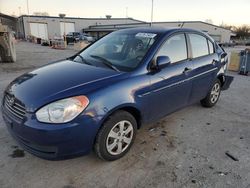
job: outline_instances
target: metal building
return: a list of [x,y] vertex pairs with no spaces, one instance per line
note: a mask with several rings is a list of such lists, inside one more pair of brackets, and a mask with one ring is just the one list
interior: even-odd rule
[[1,22],[3,25],[7,25],[12,31],[16,32],[17,30],[17,18],[12,16],[7,15],[0,13],[0,18]]
[[[231,36],[235,36],[235,35],[231,30],[218,26],[204,22],[200,21],[185,21],[183,22],[155,22],[154,21],[153,26],[172,27],[179,27],[197,29],[207,33],[212,37],[214,38],[214,40],[220,43],[229,43],[231,38]],[[149,23],[133,23],[131,24],[120,24],[100,25],[94,25],[84,29],[85,32],[88,32],[92,34],[90,35],[97,36],[101,36],[113,31],[126,28],[137,27],[148,27],[152,25]]]
[[28,36],[33,36],[37,38],[41,38],[46,40],[55,38],[56,37],[61,37],[65,34],[76,31],[81,33],[83,28],[87,28],[92,25],[100,25],[121,24],[142,23],[146,23],[132,18],[112,18],[108,15],[107,18],[86,18],[66,17],[64,18],[48,16],[31,16],[23,15],[18,18],[18,29],[19,37],[24,38],[28,38]]
[[[131,18],[112,18],[108,16],[105,18],[85,18],[67,17],[63,18],[50,16],[31,16],[23,15],[18,18],[17,29],[18,36],[22,38],[28,38],[28,36],[33,36],[37,38],[41,38],[47,40],[52,39],[56,37],[61,37],[69,32],[75,32],[73,31],[82,32],[87,32],[94,36],[98,38],[110,32],[120,29],[134,27],[141,27],[150,26],[150,23],[138,20]],[[211,36],[218,42],[222,43],[226,43],[230,42],[231,36],[235,35],[232,31],[219,26],[204,22],[200,21],[180,21],[176,22],[154,22],[152,26],[175,27],[181,27],[197,29],[207,33]]]

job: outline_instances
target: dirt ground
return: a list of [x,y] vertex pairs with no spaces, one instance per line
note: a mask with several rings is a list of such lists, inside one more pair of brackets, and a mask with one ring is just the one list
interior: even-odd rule
[[[235,73],[228,73],[236,77],[230,89],[222,93],[221,97],[217,105],[213,108],[208,109],[196,104],[174,113],[154,124],[144,126],[139,130],[134,144],[129,153],[122,159],[112,162],[105,162],[97,158],[93,152],[89,155],[68,160],[60,161],[49,161],[38,158],[22,150],[9,134],[1,117],[0,118],[0,188],[28,187],[42,188],[46,187],[57,188],[101,187],[187,187],[250,188],[250,90],[250,76],[242,76]],[[63,50],[56,50],[25,42],[18,42],[17,47],[17,62],[12,64],[0,64],[0,100],[2,100],[3,92],[8,83],[21,74],[52,61],[67,57],[75,53],[73,49]],[[230,51],[240,49],[230,49]]]

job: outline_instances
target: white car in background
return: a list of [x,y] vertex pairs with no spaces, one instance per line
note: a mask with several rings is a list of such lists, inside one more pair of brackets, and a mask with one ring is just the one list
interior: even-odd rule
[[91,36],[85,33],[83,33],[82,40],[84,40],[90,42],[94,42],[94,38]]

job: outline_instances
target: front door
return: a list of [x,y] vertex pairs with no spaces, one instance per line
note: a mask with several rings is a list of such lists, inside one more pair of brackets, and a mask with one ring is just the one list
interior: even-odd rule
[[185,34],[177,34],[167,39],[155,57],[162,56],[167,56],[171,59],[171,64],[164,68],[149,75],[151,83],[151,94],[150,103],[151,115],[152,119],[156,119],[164,116],[188,104],[189,97],[191,92],[192,82],[189,78],[190,72],[192,69],[192,62],[188,60],[188,56],[186,39]]

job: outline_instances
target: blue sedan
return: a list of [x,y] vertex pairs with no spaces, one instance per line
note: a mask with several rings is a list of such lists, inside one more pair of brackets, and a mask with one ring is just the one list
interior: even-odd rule
[[137,130],[144,124],[156,121],[173,112],[186,106],[200,101],[204,107],[212,107],[217,103],[221,90],[228,89],[233,79],[225,74],[227,62],[227,55],[221,47],[217,45],[211,37],[202,32],[190,29],[178,28],[169,29],[149,27],[147,28],[139,28],[127,29],[114,32],[100,39],[75,55],[66,59],[49,64],[31,72],[22,75],[11,82],[5,91],[2,105],[3,118],[11,135],[18,141],[23,148],[37,156],[47,159],[63,159],[88,153],[93,149],[100,158],[111,161],[121,158],[129,151],[135,139]]

